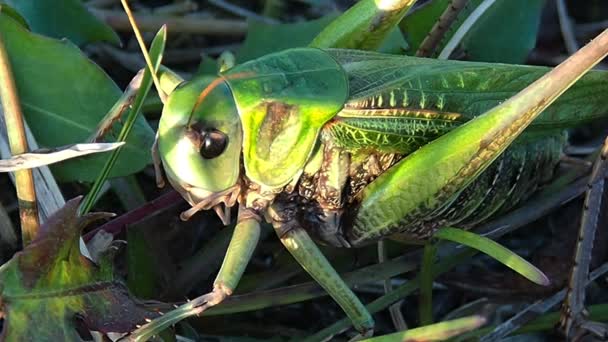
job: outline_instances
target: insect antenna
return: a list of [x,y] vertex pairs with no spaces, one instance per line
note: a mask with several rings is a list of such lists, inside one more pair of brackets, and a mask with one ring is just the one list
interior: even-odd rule
[[[167,95],[160,86],[160,82],[154,67],[153,66],[146,46],[144,42],[140,31],[130,8],[126,0],[120,0],[126,13],[139,45],[141,49],[148,68],[150,72],[159,96],[163,104],[166,103]],[[166,30],[166,25],[162,26],[161,30]]]

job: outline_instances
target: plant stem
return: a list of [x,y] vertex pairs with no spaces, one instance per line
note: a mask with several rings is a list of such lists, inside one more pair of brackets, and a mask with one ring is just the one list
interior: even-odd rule
[[[246,34],[248,25],[246,21],[242,20],[199,18],[191,16],[187,17],[179,17],[150,14],[136,14],[135,19],[143,31],[151,31],[158,30],[162,25],[166,24],[171,32],[194,33],[199,34],[240,36]],[[89,10],[99,18],[107,23],[114,29],[118,31],[131,31],[131,27],[128,19],[126,15],[120,11],[106,10],[92,8]]]
[[[12,155],[16,155],[28,152],[28,148],[25,131],[22,112],[8,56],[1,32],[0,35],[0,85],[0,95],[6,123],[10,147]],[[34,239],[39,229],[39,223],[37,202],[32,171],[28,169],[15,172],[15,180],[17,195],[19,202],[21,226],[23,245],[25,246]]]

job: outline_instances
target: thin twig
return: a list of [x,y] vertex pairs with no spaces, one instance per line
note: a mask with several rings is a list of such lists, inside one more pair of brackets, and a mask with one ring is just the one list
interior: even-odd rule
[[87,2],[86,5],[90,7],[95,7],[100,8],[114,6],[112,5],[118,4],[119,0],[91,0]]
[[[535,302],[508,320],[495,327],[493,331],[480,339],[480,342],[489,342],[500,341],[523,325],[538,317],[546,312],[565,299],[567,290],[563,289],[552,296],[543,300]],[[586,282],[586,285],[594,281],[601,276],[608,272],[608,264],[607,262],[590,273],[589,278]]]
[[443,49],[439,55],[437,59],[448,59],[452,53],[461,42],[465,36],[470,30],[474,25],[497,0],[484,0],[469,16],[463,23],[448,42]]
[[560,26],[560,28],[568,54],[574,54],[580,47],[576,40],[572,22],[568,14],[568,11],[564,0],[557,0],[557,8]]
[[268,24],[279,24],[280,22],[278,20],[260,15],[256,13],[235,5],[222,0],[208,0],[208,2],[224,10],[241,17],[258,21]]
[[113,235],[117,235],[121,233],[125,227],[133,225],[139,221],[171,206],[181,203],[180,196],[176,191],[172,190],[147,203],[136,209],[132,210],[127,213],[108,222],[92,230],[84,235],[84,241],[89,242],[97,232],[102,230]]
[[415,55],[418,57],[427,57],[432,55],[435,51],[440,41],[444,38],[446,33],[451,27],[458,17],[459,13],[467,6],[469,0],[452,0],[443,13],[439,18],[431,30],[420,45]]
[[[28,152],[28,145],[24,126],[23,117],[15,82],[13,76],[8,55],[4,44],[4,40],[0,32],[0,85],[0,93],[8,135],[12,155],[20,154]],[[17,196],[19,201],[22,238],[24,246],[30,243],[36,236],[40,225],[39,221],[36,194],[32,172],[31,170],[22,170],[15,172]]]
[[172,15],[172,16],[184,14],[190,12],[196,11],[198,8],[198,3],[188,0],[185,1],[172,3],[167,5],[156,7],[153,11],[154,14],[161,15]]
[[582,36],[586,36],[590,34],[594,34],[597,32],[605,29],[608,28],[608,20],[604,20],[602,21],[594,22],[577,24],[576,27],[576,35],[580,37]]
[[[202,34],[233,36],[241,36],[245,34],[248,26],[246,22],[242,20],[216,19],[207,18],[183,17],[166,16],[150,14],[139,14],[134,16],[141,30],[151,32],[158,30],[161,26],[167,24],[169,32],[176,32]],[[107,23],[116,30],[130,32],[131,28],[129,21],[126,15],[120,11],[96,9],[89,10],[99,18]]]
[[[128,5],[127,0],[121,0],[121,3],[126,13],[131,26],[134,33],[137,41],[140,47],[150,73],[154,84],[157,90],[159,96],[162,102],[166,103],[168,95],[164,93],[162,89],[156,72],[143,39],[140,31],[134,18],[131,10]],[[161,29],[162,30],[166,28],[163,25]],[[135,93],[137,91],[130,89]]]
[[574,264],[570,275],[568,291],[562,310],[562,316],[560,320],[560,324],[565,333],[566,337],[570,338],[578,324],[582,323],[585,300],[585,295],[586,281],[588,277],[595,235],[597,227],[605,181],[606,173],[608,166],[607,160],[608,156],[608,138],[607,138],[594,165],[588,185],[588,189],[586,194],[579,232],[574,257]]

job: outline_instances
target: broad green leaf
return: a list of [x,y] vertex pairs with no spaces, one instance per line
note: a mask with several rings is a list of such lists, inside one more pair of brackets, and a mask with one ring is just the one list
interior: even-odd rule
[[104,41],[116,44],[120,43],[119,37],[111,28],[89,12],[80,0],[2,0],[17,10],[25,19],[33,31],[50,37],[59,38],[68,38],[75,44],[80,45],[86,43],[100,41]]
[[5,14],[9,16],[20,24],[27,29],[30,29],[25,19],[15,9],[6,4],[3,4],[0,0],[0,11]]
[[106,213],[99,213],[77,216],[77,210],[80,200],[77,198],[70,201],[42,226],[38,237],[22,251],[18,253],[7,263],[0,268],[0,299],[1,310],[6,314],[1,341],[75,341],[80,339],[76,330],[77,320],[89,329],[102,332],[128,332],[134,329],[136,324],[143,324],[146,318],[158,317],[158,313],[139,304],[130,296],[124,284],[113,278],[113,269],[107,256],[100,265],[96,265],[80,254],[79,241],[81,230],[91,221],[110,216]]
[[236,55],[237,62],[240,63],[266,55],[270,53],[296,47],[303,47],[308,45],[317,35],[326,26],[338,15],[335,14],[329,14],[319,19],[298,23],[273,25],[257,22],[250,22],[249,29],[246,38],[242,46]]
[[[463,53],[465,60],[489,62],[496,62],[518,64],[524,63],[530,51],[534,48],[539,25],[541,12],[545,2],[544,0],[471,0],[468,4],[460,13],[440,42],[433,56],[437,56],[466,20],[473,14],[475,9],[483,3],[490,3],[490,7],[476,20],[460,41],[458,50]],[[406,16],[400,25],[410,47],[407,52],[410,55],[414,55],[420,45],[444,11],[451,2],[447,0],[436,0]]]
[[218,66],[217,60],[211,57],[207,56],[203,56],[203,57],[199,65],[197,70],[196,75],[209,75],[213,76],[217,75],[219,69]]
[[[8,16],[0,14],[0,28],[7,48],[25,117],[41,147],[55,147],[85,142],[95,129],[99,122],[120,96],[120,90],[110,78],[96,65],[86,58],[80,50],[68,41],[59,41],[30,33]],[[149,150],[155,134],[143,118],[139,118],[111,174],[113,177],[131,174],[140,170],[150,162]],[[108,156],[98,155],[65,162],[51,168],[58,179],[65,181],[73,180],[93,181]],[[108,136],[108,141],[114,141],[122,125],[115,125]]]
[[480,316],[470,316],[425,326],[409,330],[363,340],[369,342],[401,342],[406,341],[410,342],[419,341],[444,341],[450,338],[471,330],[475,329],[485,324],[486,319]]
[[467,60],[489,62],[496,62],[518,64],[525,62],[529,53],[535,47],[541,13],[544,6],[545,0],[497,0],[476,23],[462,41],[462,46]]
[[459,243],[478,250],[490,256],[536,284],[547,286],[551,283],[545,274],[533,265],[510,250],[496,242],[490,239],[465,230],[453,228],[442,228],[434,234],[435,237]]
[[[246,39],[236,55],[237,63],[242,63],[246,61],[258,58],[271,53],[292,48],[308,46],[318,34],[339,15],[333,13],[324,16],[321,18],[304,22],[273,25],[259,22],[251,22],[249,28]],[[393,29],[380,47],[378,51],[389,53],[398,53],[407,45],[398,29]],[[208,66],[202,63],[199,72],[213,70]]]
[[407,55],[414,55],[423,41],[445,9],[450,2],[450,0],[433,0],[425,4],[417,9],[409,12],[399,25],[403,33],[408,44]]

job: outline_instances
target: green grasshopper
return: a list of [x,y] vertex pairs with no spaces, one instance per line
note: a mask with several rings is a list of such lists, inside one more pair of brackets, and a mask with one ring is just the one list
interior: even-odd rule
[[[201,77],[180,84],[167,95],[153,151],[156,168],[162,164],[169,183],[193,206],[180,217],[187,219],[200,210],[214,209],[226,224],[230,218],[230,208],[238,204],[238,218],[234,234],[212,292],[187,303],[188,315],[197,314],[227,298],[236,287],[257,244],[262,220],[272,223],[282,243],[309,274],[332,296],[363,335],[373,331],[372,317],[318,249],[313,239],[337,247],[355,247],[397,235],[408,240],[422,241],[432,237],[439,227],[454,226],[469,229],[509,210],[529,197],[539,185],[551,178],[566,140],[565,129],[601,117],[608,107],[606,73],[592,71],[559,98],[562,93],[607,53],[608,40],[605,34],[584,51],[594,57],[572,59],[543,77],[550,69],[539,67],[448,61],[389,55],[357,50],[329,49],[317,40],[311,47],[281,51],[222,71],[217,79]],[[400,19],[413,1],[402,1],[391,23],[378,25],[374,34],[381,37]],[[176,322],[162,319],[152,322],[164,326]],[[374,2],[362,1],[356,11]]]

